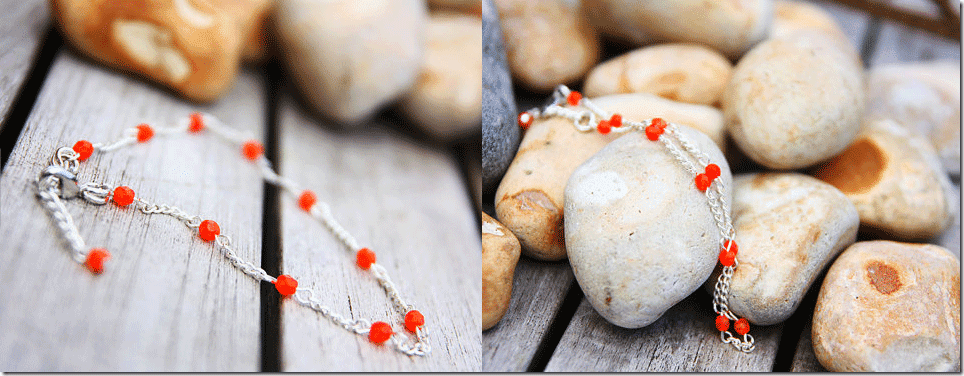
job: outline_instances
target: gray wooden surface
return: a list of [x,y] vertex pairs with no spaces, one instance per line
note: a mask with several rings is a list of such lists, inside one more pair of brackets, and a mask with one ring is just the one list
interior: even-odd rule
[[[178,221],[168,216],[149,216],[113,205],[95,206],[76,200],[65,203],[90,247],[105,247],[113,254],[103,275],[95,276],[73,261],[51,220],[37,202],[33,180],[59,146],[72,146],[76,140],[110,141],[119,137],[124,129],[142,123],[167,124],[198,109],[211,112],[233,126],[260,135],[264,129],[264,86],[258,77],[245,72],[230,93],[215,106],[199,108],[174,98],[152,86],[81,60],[72,52],[62,50],[55,60],[21,136],[0,178],[0,279],[0,369],[7,371],[258,371],[260,303],[258,283],[232,267],[215,249]],[[257,264],[260,258],[262,185],[257,171],[240,157],[238,149],[209,136],[181,136],[163,137],[108,154],[95,155],[82,164],[79,179],[133,187],[137,195],[152,201],[171,204],[219,223],[223,233],[231,236],[240,256]]]
[[[279,112],[281,170],[330,204],[333,215],[360,243],[376,252],[378,262],[384,266],[406,300],[414,304],[425,316],[433,353],[426,357],[406,357],[385,346],[374,346],[366,338],[349,333],[316,313],[290,301],[283,302],[281,335],[283,371],[479,371],[481,348],[481,246],[474,207],[456,161],[450,156],[414,143],[386,127],[386,121],[376,121],[376,126],[346,134],[332,131],[305,115],[286,94],[281,101]],[[405,331],[401,318],[373,277],[355,265],[355,251],[346,249],[321,224],[310,219],[291,197],[282,197],[282,272],[297,277],[301,286],[313,286],[319,298],[335,311],[349,317],[389,322],[398,331]]]
[[0,4],[0,63],[0,129],[3,128],[12,105],[33,64],[35,56],[40,50],[42,39],[46,31],[48,23],[48,11],[47,1],[37,0],[2,0]]

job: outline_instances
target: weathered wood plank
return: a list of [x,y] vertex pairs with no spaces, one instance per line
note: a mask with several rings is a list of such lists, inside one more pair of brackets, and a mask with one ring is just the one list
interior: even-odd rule
[[583,300],[546,368],[546,371],[631,372],[761,372],[772,371],[783,325],[753,327],[751,333],[755,337],[756,349],[747,355],[720,341],[719,334],[714,327],[714,315],[710,303],[712,297],[700,290],[672,308],[653,324],[640,329],[626,329],[611,324],[594,311],[587,300]]
[[[407,357],[386,346],[375,346],[365,338],[351,333],[293,301],[282,302],[282,371],[476,371],[480,370],[481,322],[481,246],[477,215],[456,161],[449,153],[413,143],[388,127],[385,120],[374,120],[371,127],[358,129],[349,134],[330,131],[319,121],[310,117],[286,95],[280,103],[280,165],[283,173],[317,194],[319,200],[329,203],[334,217],[363,245],[373,249],[404,297],[425,315],[432,353],[425,357]],[[375,277],[355,265],[355,251],[345,249],[322,224],[310,218],[291,197],[282,197],[282,272],[298,278],[300,286],[313,287],[319,300],[336,312],[347,317],[389,322],[397,331],[406,329]]]
[[41,47],[43,37],[47,31],[48,19],[48,8],[47,1],[33,0],[22,1],[14,0],[0,1],[3,12],[0,12],[0,129],[3,128],[12,105],[34,62],[35,58]]
[[[263,81],[245,72],[232,91],[216,105],[201,108],[176,99],[153,86],[90,64],[68,51],[60,51],[0,180],[0,323],[0,368],[6,371],[258,371],[260,302],[258,283],[231,266],[210,244],[202,241],[180,222],[167,216],[149,216],[113,205],[95,206],[75,200],[65,203],[90,247],[106,247],[113,255],[104,274],[95,276],[73,262],[51,219],[36,200],[34,180],[58,146],[69,146],[79,139],[110,141],[120,136],[123,130],[142,122],[167,125],[195,110],[208,111],[234,127],[261,135],[264,129]],[[139,196],[155,202],[173,204],[188,212],[219,221],[223,233],[231,236],[241,258],[260,263],[262,182],[256,169],[240,157],[238,149],[209,135],[156,137],[151,142],[106,154],[96,154],[81,165],[81,180],[131,186]]]
[[553,263],[537,261],[523,257],[517,266],[514,275],[512,298],[506,314],[497,325],[483,333],[483,371],[488,372],[522,372],[527,370],[547,333],[550,325],[556,316],[574,279],[571,268],[567,262]]

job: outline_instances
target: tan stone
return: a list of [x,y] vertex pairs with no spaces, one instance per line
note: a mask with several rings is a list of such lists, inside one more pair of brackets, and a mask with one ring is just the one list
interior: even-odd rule
[[[517,153],[496,191],[496,214],[500,221],[518,237],[523,246],[523,252],[531,257],[543,260],[559,260],[566,257],[563,223],[563,194],[566,183],[573,170],[609,142],[619,136],[614,133],[603,135],[593,132],[584,133],[577,131],[571,121],[559,118],[544,120],[535,120],[526,132]],[[722,118],[718,110],[711,107],[674,102],[648,94],[621,94],[592,99],[603,110],[623,114],[625,120],[642,120],[660,116],[669,121],[704,131],[718,145],[722,145],[724,141]]]
[[482,23],[479,17],[454,13],[437,13],[431,15],[427,29],[427,46],[421,72],[414,86],[401,100],[400,105],[403,112],[428,133],[438,139],[448,140],[479,132],[481,127],[482,67]]
[[583,77],[586,73],[599,59],[600,41],[598,35],[589,23],[579,0],[495,0],[505,41],[510,69],[514,78],[520,83],[534,90],[547,92],[559,85],[573,82]]
[[483,212],[482,217],[482,284],[483,288],[482,297],[483,322],[482,330],[489,329],[498,323],[505,313],[510,303],[514,272],[515,268],[520,256],[520,244],[513,234],[499,222]]
[[102,0],[51,0],[51,10],[58,26],[67,40],[76,48],[93,59],[114,67],[140,75],[165,86],[192,100],[209,101],[217,98],[230,88],[236,76],[244,45],[250,32],[266,17],[270,2],[266,0],[225,1],[209,0],[177,0],[166,2],[122,2]]
[[878,120],[868,122],[856,140],[842,153],[813,169],[814,176],[835,186],[848,196],[858,210],[862,224],[874,232],[882,232],[886,235],[906,240],[927,239],[940,234],[951,224],[957,205],[957,199],[954,194],[949,179],[941,166],[935,151],[928,141],[889,120]]
[[584,94],[591,97],[613,94],[630,93],[649,93],[675,101],[712,106],[719,106],[723,90],[730,76],[732,65],[725,57],[715,51],[700,45],[683,43],[671,43],[644,47],[619,56],[596,66],[587,76],[583,89]]
[[[734,178],[732,213],[737,245],[739,266],[732,277],[728,299],[730,310],[757,325],[770,325],[783,322],[793,314],[812,284],[833,259],[856,239],[859,223],[858,211],[845,195],[833,186],[806,175],[795,173],[740,174]],[[719,272],[719,267],[707,284],[711,292]]]
[[428,3],[432,11],[453,11],[470,14],[481,15],[481,0],[429,0]]
[[857,51],[831,14],[818,5],[808,2],[788,0],[775,0],[774,5],[774,16],[772,28],[769,38],[788,38],[801,31],[816,31],[824,34],[850,55],[856,57]]
[[857,134],[864,106],[864,92],[861,69],[848,54],[841,50],[824,34],[812,31],[795,33],[792,37],[766,40],[747,53],[736,65],[723,97],[723,108],[728,130],[734,141],[749,158],[768,168],[784,170],[806,167],[836,155],[847,147]]
[[830,268],[820,290],[813,318],[812,334],[814,351],[819,362],[829,370],[847,372],[960,372],[960,262],[948,250],[934,245],[901,243],[886,241],[857,242],[843,252]]
[[766,37],[772,20],[773,6],[771,0],[686,0],[664,1],[608,0],[587,0],[586,5],[594,24],[600,31],[639,45],[649,44],[654,41],[694,42],[708,46],[721,52],[731,58],[739,57],[753,45]]

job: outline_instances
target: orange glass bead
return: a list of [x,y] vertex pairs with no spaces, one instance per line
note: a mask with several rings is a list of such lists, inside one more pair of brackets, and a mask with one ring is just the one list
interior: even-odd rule
[[80,140],[73,146],[73,150],[79,154],[78,160],[83,161],[89,158],[92,154],[94,150],[93,145],[88,141],[84,140]]
[[382,343],[390,339],[393,333],[392,329],[390,325],[384,322],[376,322],[371,325],[369,332],[369,338],[371,342],[376,343]]
[[731,266],[733,265],[738,252],[738,247],[736,243],[732,240],[728,240],[721,249],[720,253],[719,258],[721,265],[726,266]]
[[569,95],[567,97],[567,101],[570,106],[577,106],[582,98],[582,94],[577,91],[571,91]]
[[193,112],[195,113],[190,114],[190,120],[189,131],[193,133],[197,133],[202,131],[205,127],[202,114],[197,112]]
[[533,116],[527,112],[523,112],[519,114],[518,118],[518,122],[521,128],[523,129],[527,129],[531,125],[533,120]]
[[721,171],[719,166],[715,164],[708,164],[705,169],[705,173],[711,180],[715,179],[721,175]]
[[295,279],[288,275],[280,275],[276,280],[275,285],[276,289],[281,295],[286,296],[294,295],[297,289],[298,283]]
[[736,321],[734,325],[734,329],[738,334],[743,335],[749,332],[750,327],[748,321],[744,318],[740,318],[740,319]]
[[651,125],[655,126],[661,130],[665,129],[668,125],[668,124],[664,119],[660,118],[655,118],[651,121]]
[[154,135],[154,131],[149,125],[145,124],[141,124],[136,127],[138,131],[137,136],[137,140],[142,143],[147,141],[151,139]]
[[356,260],[357,258],[357,265],[363,269],[369,269],[372,264],[376,262],[376,257],[374,252],[367,248],[361,248],[357,253]]
[[211,220],[205,220],[200,223],[199,230],[199,236],[202,240],[209,241],[215,241],[216,236],[220,234],[220,230],[219,226],[215,221]]
[[86,257],[84,264],[90,271],[96,274],[100,274],[103,272],[105,260],[110,258],[110,253],[106,249],[100,248],[94,248],[89,251]]
[[730,321],[727,317],[723,315],[719,315],[716,319],[715,325],[718,331],[722,331],[720,332],[726,331],[729,329]]
[[610,122],[607,120],[602,120],[598,123],[597,130],[598,130],[600,134],[608,134],[611,130]]
[[306,211],[310,211],[312,206],[317,202],[317,197],[311,190],[306,190],[302,192],[299,198],[299,205],[302,209]]
[[129,205],[134,202],[135,195],[134,191],[130,188],[126,186],[120,186],[114,189],[113,196],[113,202],[118,206],[125,206]]
[[263,146],[259,143],[255,141],[248,141],[243,144],[242,149],[244,156],[248,159],[252,161],[256,160],[263,154],[264,150]]
[[415,310],[410,310],[405,316],[405,325],[407,330],[414,333],[416,332],[418,327],[424,325],[424,317],[419,311]]
[[663,130],[655,126],[651,125],[645,128],[645,132],[648,139],[652,141],[657,141],[660,136],[663,132]]
[[617,114],[613,114],[610,119],[609,122],[612,127],[618,127],[622,126],[622,119],[621,115]]
[[712,181],[706,174],[701,173],[696,176],[695,181],[696,187],[701,191],[705,191],[710,185]]

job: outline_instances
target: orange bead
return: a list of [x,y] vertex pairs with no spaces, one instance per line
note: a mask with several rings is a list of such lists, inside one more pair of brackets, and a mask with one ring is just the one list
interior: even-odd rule
[[126,186],[120,186],[114,189],[113,195],[113,199],[114,203],[118,206],[125,206],[129,205],[134,202],[135,195],[134,191],[130,188]]
[[317,201],[317,197],[311,190],[306,190],[302,192],[299,198],[299,205],[302,209],[306,211],[310,211],[312,207]]
[[717,316],[715,324],[718,331],[722,331],[720,332],[726,331],[729,329],[730,321],[727,317],[723,315],[718,315],[720,316]]
[[376,257],[374,252],[367,248],[361,248],[357,253],[356,260],[357,258],[357,265],[363,269],[369,269],[372,264],[376,262]]
[[706,174],[701,173],[696,176],[695,181],[696,187],[701,191],[705,191],[710,185],[712,181]]
[[609,122],[612,127],[618,127],[622,126],[622,119],[621,115],[617,114],[613,114],[610,119]]
[[533,116],[527,112],[523,112],[519,114],[518,118],[518,122],[521,128],[523,129],[527,129],[531,125],[533,120]]
[[577,106],[582,98],[582,94],[577,91],[571,91],[569,95],[567,97],[567,101],[570,106]]
[[601,120],[598,125],[597,128],[600,134],[608,134],[611,130],[611,126],[609,121],[607,120]]
[[89,158],[92,154],[94,150],[93,145],[88,141],[84,140],[80,140],[73,146],[73,150],[79,154],[78,160],[83,161]]
[[750,327],[748,322],[745,318],[741,318],[735,322],[734,327],[735,330],[738,334],[743,335],[749,332]]
[[276,280],[275,285],[276,289],[281,295],[286,296],[294,295],[298,286],[298,282],[293,278],[288,275],[280,275]]
[[419,311],[415,310],[410,310],[405,316],[405,323],[406,329],[413,333],[416,332],[418,327],[424,325],[424,317]]
[[657,141],[660,136],[663,132],[663,130],[655,126],[651,125],[645,128],[645,132],[648,139],[652,141]]
[[211,220],[205,220],[200,223],[199,230],[199,236],[202,240],[209,241],[215,241],[216,236],[220,234],[220,230],[219,226],[215,221]]
[[708,164],[705,169],[705,173],[711,180],[715,179],[721,175],[721,171],[719,166],[715,164]]
[[668,125],[668,124],[664,119],[660,118],[655,118],[651,121],[651,125],[655,126],[661,130],[665,129]]
[[256,160],[263,154],[264,150],[263,146],[259,143],[255,141],[248,141],[243,144],[242,149],[244,156],[248,159],[252,161]]
[[369,338],[371,342],[376,343],[383,343],[390,339],[393,333],[392,329],[390,325],[384,322],[376,322],[371,325],[369,332]]
[[137,136],[137,140],[142,143],[147,141],[151,139],[154,135],[154,131],[149,125],[145,124],[141,124],[136,127],[138,131]]
[[106,249],[100,248],[94,248],[89,251],[86,257],[84,264],[90,271],[96,274],[100,274],[103,272],[105,260],[110,258],[110,253]]
[[720,253],[719,258],[721,265],[726,266],[731,266],[734,264],[738,251],[738,247],[736,243],[732,240],[728,240],[721,249]]
[[190,114],[190,120],[189,131],[193,133],[197,133],[202,131],[205,127],[202,114],[197,112],[193,112],[195,113]]

